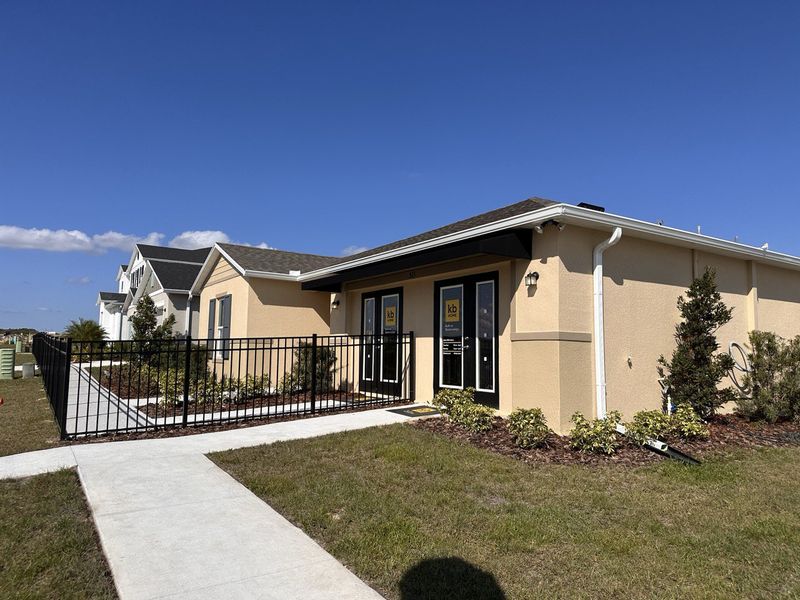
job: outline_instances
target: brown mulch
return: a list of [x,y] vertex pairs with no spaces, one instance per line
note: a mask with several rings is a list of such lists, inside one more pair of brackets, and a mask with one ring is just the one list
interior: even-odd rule
[[[208,405],[202,404],[198,405],[194,402],[189,402],[188,414],[200,414],[213,412],[230,411],[280,406],[287,404],[308,403],[312,402],[310,392],[287,395],[275,394],[257,398],[250,398],[241,402],[227,401],[220,404]],[[181,403],[171,406],[158,405],[154,403],[148,403],[137,407],[140,412],[144,412],[148,417],[156,418],[183,416],[183,409]],[[352,403],[367,400],[366,396],[357,394],[331,392],[333,393],[319,393],[316,397],[316,403],[322,403],[329,401]]]
[[[529,463],[638,466],[650,464],[664,460],[661,456],[641,447],[629,444],[622,445],[614,455],[609,456],[576,451],[569,447],[568,438],[551,433],[545,447],[524,450],[515,444],[504,419],[496,418],[491,429],[484,433],[473,433],[445,418],[427,418],[414,421],[413,426]],[[709,437],[690,440],[665,440],[678,450],[696,458],[722,454],[740,448],[750,448],[800,446],[800,424],[792,422],[772,424],[751,422],[734,415],[714,416],[709,423]]]

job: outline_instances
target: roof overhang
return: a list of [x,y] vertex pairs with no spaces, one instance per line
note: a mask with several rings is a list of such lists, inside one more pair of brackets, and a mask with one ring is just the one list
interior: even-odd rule
[[473,256],[485,255],[507,258],[517,258],[530,260],[532,247],[532,228],[517,228],[461,240],[417,251],[413,253],[396,256],[377,262],[360,265],[325,277],[302,282],[302,290],[339,292],[343,283],[380,275]]

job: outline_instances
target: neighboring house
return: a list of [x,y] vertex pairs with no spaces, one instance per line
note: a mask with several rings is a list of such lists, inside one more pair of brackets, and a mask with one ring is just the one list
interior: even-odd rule
[[295,336],[306,336],[314,334],[328,334],[330,330],[331,295],[327,292],[308,292],[302,290],[297,277],[303,273],[335,263],[337,258],[230,244],[217,244],[212,248],[191,289],[191,294],[200,302],[199,337],[208,339]]
[[129,264],[120,266],[117,275],[118,293],[101,292],[98,299],[100,307],[100,323],[106,330],[109,340],[124,340],[131,339],[129,318],[133,315],[139,300],[144,294],[148,294],[156,305],[159,325],[171,315],[175,316],[174,332],[178,335],[186,335],[191,324],[193,336],[197,334],[197,319],[199,308],[199,301],[190,297],[190,289],[209,253],[209,248],[189,250],[141,244],[137,244],[134,249]]
[[[349,257],[296,276],[305,291],[335,293],[330,321],[332,334],[381,334],[386,331],[415,332],[415,400],[429,401],[438,389],[475,387],[480,401],[507,413],[517,407],[541,407],[555,431],[568,431],[575,410],[592,417],[617,409],[629,418],[637,410],[658,408],[662,403],[656,368],[658,356],[672,353],[674,328],[679,319],[676,300],[707,265],[715,268],[723,300],[734,309],[734,319],[717,333],[724,352],[732,341],[745,342],[750,329],[772,330],[785,337],[800,334],[800,258],[607,213],[591,205],[575,206],[533,198]],[[362,365],[362,371],[381,372],[375,365]],[[258,296],[251,295],[250,310]],[[230,330],[234,336],[246,330]]]

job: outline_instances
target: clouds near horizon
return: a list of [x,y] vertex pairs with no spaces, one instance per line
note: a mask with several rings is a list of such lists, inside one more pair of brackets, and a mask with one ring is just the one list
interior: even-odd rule
[[[101,234],[91,234],[78,230],[35,228],[25,228],[9,225],[0,225],[0,247],[22,250],[38,250],[54,252],[81,252],[93,254],[104,254],[112,250],[131,252],[135,244],[161,245],[166,235],[159,232],[152,232],[145,235],[128,234],[110,230]],[[226,233],[218,230],[193,230],[180,233],[167,242],[170,247],[186,249],[193,249],[213,246],[215,242],[230,243],[231,239]],[[243,244],[266,248],[270,248],[264,241],[258,244]]]

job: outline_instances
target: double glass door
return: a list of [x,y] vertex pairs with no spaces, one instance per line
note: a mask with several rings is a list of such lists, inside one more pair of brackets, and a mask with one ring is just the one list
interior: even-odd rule
[[397,395],[400,385],[400,346],[402,331],[402,290],[398,289],[370,293],[362,295],[362,334],[361,389],[370,392]]
[[497,272],[435,283],[436,304],[435,309],[435,389],[447,388],[454,389],[475,388],[477,401],[496,408],[499,404],[497,379],[498,375],[497,312]]

